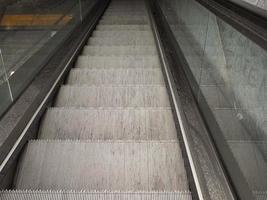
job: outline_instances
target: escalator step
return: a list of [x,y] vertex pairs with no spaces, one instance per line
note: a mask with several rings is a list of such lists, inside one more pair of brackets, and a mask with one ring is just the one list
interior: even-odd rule
[[126,15],[124,14],[123,18],[120,16],[115,15],[111,15],[105,16],[105,15],[101,18],[101,22],[106,20],[107,21],[118,21],[118,22],[122,20],[122,19],[125,20],[130,20],[128,21],[135,20],[142,21],[144,23],[148,23],[149,21],[149,19],[147,15],[141,15],[143,16],[135,15]]
[[146,10],[145,6],[141,5],[128,5],[130,4],[126,5],[128,4],[124,5],[122,5],[116,4],[118,5],[113,4],[115,5],[110,5],[108,9],[108,11],[119,12],[121,12],[123,10],[124,12],[127,11],[125,12],[130,11],[139,11],[146,12]]
[[266,200],[267,198],[267,191],[255,191],[253,192],[255,199],[256,200]]
[[133,12],[135,11],[133,11],[125,12],[121,11],[123,12],[105,12],[103,16],[104,17],[114,16],[118,17],[118,16],[122,17],[126,16],[124,17],[130,18],[130,16],[133,16],[134,18],[137,17],[141,17],[145,18],[145,17],[149,18],[148,17],[147,13],[140,11]]
[[43,191],[35,190],[37,191],[31,190],[13,190],[8,191],[0,191],[0,198],[3,200],[61,200],[86,200],[84,199],[93,200],[161,200],[165,199],[172,200],[192,200],[191,194],[189,191],[185,191],[179,192],[180,191],[166,192],[159,191],[149,192],[104,192],[74,191]]
[[96,30],[103,30],[107,31],[120,30],[138,30],[142,31],[143,30],[150,30],[150,26],[148,25],[103,25],[99,24],[96,28]]
[[118,38],[125,37],[129,38],[132,37],[151,37],[153,36],[152,32],[148,30],[149,31],[131,31],[127,30],[125,31],[121,31],[115,30],[117,31],[94,31],[93,33],[93,37],[120,37]]
[[125,8],[118,8],[120,7],[115,8],[115,7],[108,10],[109,12],[114,13],[140,13],[145,14],[146,12],[144,9],[139,6],[140,7],[134,7],[131,9],[123,7]]
[[107,55],[109,56],[113,55],[117,56],[128,55],[157,55],[157,50],[155,46],[151,45],[139,45],[137,46],[129,45],[127,46],[85,46],[83,50],[83,55],[87,55],[96,56],[94,55],[103,56]]
[[155,45],[155,42],[153,37],[144,35],[145,36],[139,37],[141,36],[124,35],[120,37],[114,36],[110,35],[112,36],[102,37],[91,37],[88,41],[88,45]]
[[78,68],[104,68],[108,69],[113,68],[160,68],[160,61],[157,55],[153,56],[79,56],[75,67]]
[[136,109],[86,109],[64,108],[50,108],[47,112],[41,125],[39,135],[41,139],[80,139],[84,140],[99,139],[121,139],[148,140],[177,139],[177,135],[171,109],[170,108]]
[[91,85],[132,85],[136,84],[143,85],[148,84],[150,85],[155,84],[160,85],[164,85],[164,81],[162,73],[160,69],[156,68],[157,69],[96,69],[92,70],[86,69],[72,69],[67,80],[67,84],[76,85],[84,85],[82,84]]
[[87,86],[62,86],[58,95],[55,105],[58,107],[64,107],[68,106],[73,107],[169,107],[170,105],[168,95],[165,86],[146,86],[140,85],[142,86],[98,86],[100,87],[94,86],[89,87]]
[[101,191],[105,190],[110,191],[188,191],[187,179],[180,148],[177,140],[151,141],[60,141],[53,141],[39,140],[37,141],[30,141],[20,162],[20,166],[15,185],[15,189],[42,190],[73,190],[75,191],[88,190],[92,191],[96,190]]
[[139,8],[144,9],[145,7],[145,3],[140,1],[137,2],[137,1],[129,3],[129,0],[128,2],[126,1],[122,2],[124,1],[119,2],[121,1],[113,1],[109,6],[108,10],[110,10],[114,8],[123,8],[121,7],[129,9],[132,8]]
[[141,6],[141,9],[145,10],[145,3],[140,1],[138,3],[137,1],[133,2],[126,1],[122,2],[123,1],[119,2],[121,1],[112,1],[110,5],[109,6],[108,11],[110,11],[112,9],[121,8],[123,7],[127,9],[130,9],[132,5],[132,9],[133,7],[134,9],[138,7],[139,9]]
[[144,25],[148,24],[148,21],[147,20],[135,19],[127,19],[121,18],[120,20],[116,20],[110,19],[106,18],[108,19],[101,19],[99,23],[99,24],[104,25],[114,25],[112,24],[117,25]]

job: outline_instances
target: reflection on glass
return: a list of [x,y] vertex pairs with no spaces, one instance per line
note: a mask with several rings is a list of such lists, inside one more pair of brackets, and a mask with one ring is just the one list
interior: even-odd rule
[[12,92],[11,91],[5,66],[2,53],[0,48],[0,98],[0,110],[2,110],[6,109],[13,100]]
[[[266,51],[262,49],[239,32],[199,4],[193,0],[159,0],[161,7],[174,34],[185,56],[196,81],[199,86],[199,90],[194,91],[201,106],[206,101],[210,108],[229,146],[252,192],[257,196],[267,191],[267,83],[267,55]],[[205,99],[202,98],[202,93]]]
[[[77,1],[69,0],[47,1],[38,0],[34,1],[30,0],[24,0],[22,1],[5,1],[0,7],[0,47],[2,51],[3,59],[8,80],[9,80],[12,93],[15,100],[33,78],[40,70],[43,65],[70,34],[81,21],[81,15],[83,19],[97,0],[83,0]],[[3,96],[1,91],[1,101],[6,102],[7,97],[3,91]],[[0,116],[5,110],[0,108]],[[5,81],[4,80],[0,86],[4,87]],[[30,63],[35,60],[34,64]]]

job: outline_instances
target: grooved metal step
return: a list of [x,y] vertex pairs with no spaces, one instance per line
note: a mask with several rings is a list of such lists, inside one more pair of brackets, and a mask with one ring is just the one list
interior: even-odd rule
[[113,5],[115,6],[110,6],[108,10],[108,11],[115,12],[121,12],[122,9],[124,12],[131,11],[139,11],[146,12],[146,9],[144,7],[140,6],[133,6],[131,5],[125,6]]
[[76,191],[87,190],[96,190],[101,191],[105,190],[112,191],[180,191],[187,191],[188,189],[186,173],[184,168],[182,155],[177,140],[151,141],[81,141],[53,141],[40,140],[36,141],[30,141],[20,162],[20,168],[15,186],[16,189],[45,190],[72,190]]
[[112,87],[108,86],[98,87],[94,86],[90,87],[86,86],[62,86],[60,90],[56,101],[55,106],[59,107],[63,107],[67,106],[72,107],[169,107],[170,105],[168,95],[165,86],[116,86]]
[[153,36],[152,32],[148,30],[149,31],[128,31],[130,30],[124,31],[117,31],[119,30],[113,31],[99,31],[97,30],[93,32],[93,37],[120,37],[118,38],[125,37],[129,38],[140,37],[151,37]]
[[68,81],[67,79],[67,84],[76,85],[84,85],[82,84],[91,85],[135,85],[133,84],[146,85],[146,84],[150,85],[154,84],[159,85],[164,85],[164,81],[163,76],[161,70],[156,68],[157,69],[95,69],[91,70],[87,69],[72,69],[69,74]]
[[[141,15],[143,16],[137,15],[124,15],[123,18],[123,20],[127,20],[131,21],[132,20],[136,20],[141,21],[145,23],[148,23],[149,19],[147,15]],[[101,22],[106,20],[107,21],[115,21],[120,22],[122,19],[122,17],[117,15],[110,15],[106,16],[104,15],[101,20]]]
[[131,11],[129,12],[108,12],[104,13],[103,18],[111,16],[116,16],[116,17],[120,16],[121,17],[125,17],[130,18],[131,16],[136,17],[141,17],[145,18],[145,16],[148,20],[148,16],[147,13],[140,11],[141,12],[136,11],[136,12]]
[[136,46],[130,45],[126,45],[128,46],[85,46],[82,53],[84,54],[82,55],[86,55],[97,56],[95,55],[102,56],[110,56],[115,55],[113,56],[132,55],[157,55],[157,50],[155,46],[153,45],[140,45]]
[[149,30],[151,29],[149,25],[103,25],[99,24],[96,28],[96,30],[114,31],[119,30],[141,30],[139,31],[145,30]]
[[100,23],[102,25],[114,25],[112,24],[117,25],[137,25],[139,24],[144,25],[148,24],[148,21],[147,20],[133,19],[127,19],[121,18],[120,20],[104,19],[100,20],[99,24]]
[[126,13],[124,14],[131,13],[143,13],[147,14],[147,11],[145,9],[141,9],[137,10],[135,8],[130,10],[128,9],[124,9],[126,10],[122,9],[118,10],[119,9],[107,9],[105,13]]
[[140,36],[123,35],[120,37],[115,36],[99,37],[92,37],[89,39],[87,44],[90,45],[154,45],[155,43],[154,39],[153,37],[144,35],[145,36],[140,37]]
[[3,200],[61,200],[86,200],[84,199],[92,200],[161,200],[165,199],[172,200],[192,200],[191,193],[188,191],[176,191],[170,192],[166,191],[166,192],[162,191],[146,192],[145,191],[135,192],[130,191],[128,192],[107,192],[109,191],[104,192],[82,191],[50,191],[28,190],[13,190],[8,191],[0,191],[0,198]]
[[267,198],[267,191],[255,191],[253,192],[255,199],[256,200],[266,200]]
[[80,139],[84,140],[97,139],[126,139],[124,140],[132,139],[136,140],[177,139],[177,135],[171,109],[169,108],[155,108],[147,109],[143,108],[135,109],[116,109],[112,108],[100,109],[85,109],[63,108],[50,108],[47,112],[41,125],[39,133],[39,137],[42,139]]
[[160,61],[157,55],[153,56],[79,56],[77,62],[75,66],[77,68],[108,68],[106,69],[113,68],[160,68]]

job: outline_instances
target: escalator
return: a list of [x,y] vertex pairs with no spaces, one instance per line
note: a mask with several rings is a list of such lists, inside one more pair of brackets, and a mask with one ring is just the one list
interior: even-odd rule
[[110,4],[77,60],[75,66],[71,70],[65,82],[61,87],[53,104],[46,112],[41,121],[37,140],[30,140],[20,158],[12,190],[1,192],[1,199],[9,200],[22,199],[135,199],[171,199],[188,200],[192,198],[184,162],[178,138],[169,98],[154,37],[151,26],[145,1],[139,0],[113,0]]
[[172,200],[267,200],[267,130],[266,126],[267,90],[267,12],[244,2],[213,0],[86,0],[80,1],[64,0],[59,2],[38,0],[25,0],[4,8],[11,13],[6,13],[1,21],[0,34],[0,71],[2,75],[0,83],[0,199],[9,200]]

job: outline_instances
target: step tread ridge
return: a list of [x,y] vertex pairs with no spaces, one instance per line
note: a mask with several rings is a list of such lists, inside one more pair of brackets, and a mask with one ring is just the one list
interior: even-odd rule
[[147,190],[151,191],[156,190],[188,190],[184,165],[180,148],[177,140],[163,141],[122,141],[79,141],[40,140],[36,141],[30,141],[26,149],[26,153],[20,160],[20,169],[15,187],[18,189],[38,189],[47,190],[51,189],[56,190],[60,189],[65,190],[85,190],[89,188],[93,190],[118,190],[122,191],[133,190]]
[[[95,139],[134,139],[138,140],[143,139],[148,140],[159,139],[177,139],[177,134],[172,114],[172,110],[170,108],[136,109],[79,109],[68,108],[62,109],[52,108],[54,109],[49,109],[45,115],[39,130],[39,136],[43,139]],[[64,125],[68,123],[68,127]]]

